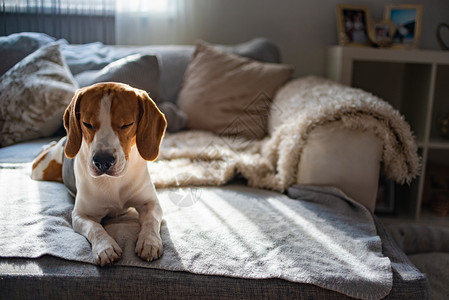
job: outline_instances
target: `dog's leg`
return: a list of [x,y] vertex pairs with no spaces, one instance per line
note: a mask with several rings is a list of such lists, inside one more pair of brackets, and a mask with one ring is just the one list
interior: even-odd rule
[[75,231],[83,235],[88,239],[92,246],[92,250],[94,259],[96,263],[102,266],[109,265],[113,262],[117,260],[121,257],[122,251],[116,241],[108,234],[100,223],[88,218],[87,216],[80,216],[75,209],[72,213],[72,225]]
[[49,144],[44,146],[41,151],[33,161],[32,167],[31,178],[35,180],[53,181],[62,182],[62,165],[65,137],[56,142],[52,142]]
[[139,213],[139,217],[141,228],[137,241],[135,250],[139,257],[145,260],[150,261],[158,258],[162,255],[163,251],[162,242],[160,234],[160,230],[162,218],[162,210],[158,202],[159,201],[152,201],[137,207],[136,208]]

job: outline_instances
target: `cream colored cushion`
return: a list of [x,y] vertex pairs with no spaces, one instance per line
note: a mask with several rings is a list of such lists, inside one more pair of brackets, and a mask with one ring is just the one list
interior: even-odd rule
[[342,126],[340,122],[336,121],[315,128],[309,135],[306,146],[304,147],[298,167],[298,174],[296,183],[303,184],[333,186],[339,188],[347,195],[354,200],[360,203],[373,212],[375,207],[378,185],[382,147],[381,141],[371,132],[349,129]]
[[290,79],[293,72],[293,66],[269,63],[263,63],[228,53],[222,52],[203,42],[198,42],[193,57],[186,71],[182,88],[179,95],[178,102],[179,107],[187,114],[188,120],[187,126],[192,129],[208,130],[221,135],[234,135],[260,139],[266,135],[267,119],[271,104],[271,100],[279,88]]
[[0,78],[0,145],[4,147],[15,143],[40,137],[50,136],[62,126],[62,119],[64,111],[74,94],[77,85],[61,54],[59,44],[54,43],[37,50],[23,59]]

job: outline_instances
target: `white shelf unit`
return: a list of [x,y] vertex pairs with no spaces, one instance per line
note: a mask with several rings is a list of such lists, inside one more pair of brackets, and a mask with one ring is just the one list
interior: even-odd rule
[[[449,167],[449,139],[442,138],[436,126],[436,120],[449,112],[449,52],[424,50],[403,50],[362,47],[351,47],[333,46],[328,49],[327,62],[327,76],[341,83],[363,89],[372,93],[387,101],[401,113],[409,123],[415,135],[423,165],[421,176],[409,186],[397,186],[396,200],[398,204],[398,211],[399,217],[415,221],[430,222],[442,219],[424,210],[430,201],[428,194],[424,194],[426,170],[430,163]],[[444,217],[447,221],[449,225],[449,217]]]

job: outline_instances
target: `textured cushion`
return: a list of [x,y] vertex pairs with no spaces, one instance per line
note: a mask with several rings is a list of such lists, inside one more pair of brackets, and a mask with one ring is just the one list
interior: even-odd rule
[[268,113],[270,108],[271,100],[279,88],[290,79],[293,72],[293,66],[269,63],[263,63],[221,51],[203,42],[198,42],[193,57],[186,71],[183,86],[178,97],[178,105],[188,115],[188,128],[206,130],[225,135],[236,135],[259,139],[266,135]]
[[0,145],[5,146],[27,140],[51,135],[61,127],[63,113],[78,86],[70,72],[60,51],[59,44],[53,43],[32,53],[17,64],[0,78]]
[[41,33],[23,32],[25,33],[20,33],[12,34],[8,36],[0,37],[0,76],[7,72],[11,68],[17,63],[30,54],[39,48],[55,41],[55,39],[45,34]]
[[86,71],[76,75],[75,78],[81,87],[89,86],[90,85],[101,82],[118,82],[125,83],[133,87],[147,91],[152,99],[157,102],[160,100],[160,77],[158,57],[154,55],[138,54],[134,54],[123,58],[111,63],[100,70],[94,70]]

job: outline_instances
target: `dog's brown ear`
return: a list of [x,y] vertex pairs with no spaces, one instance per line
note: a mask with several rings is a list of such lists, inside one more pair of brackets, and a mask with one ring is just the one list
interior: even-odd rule
[[67,132],[67,140],[64,151],[66,156],[69,158],[74,158],[77,154],[81,146],[82,138],[82,134],[79,116],[79,106],[83,93],[82,89],[76,92],[69,105],[66,109],[63,118],[64,122],[64,126]]
[[158,157],[159,149],[167,124],[164,114],[160,111],[152,99],[148,95],[146,92],[142,91],[137,93],[137,97],[139,102],[140,116],[137,129],[136,138],[136,142],[139,153],[145,160],[153,161]]

